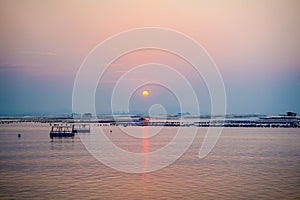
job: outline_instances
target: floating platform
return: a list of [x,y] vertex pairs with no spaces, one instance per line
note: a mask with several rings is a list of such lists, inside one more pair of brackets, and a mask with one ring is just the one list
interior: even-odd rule
[[74,124],[73,127],[73,133],[90,133],[90,125],[88,124]]
[[64,124],[54,124],[51,126],[50,137],[50,138],[59,137],[74,137],[75,135],[74,129],[74,125]]

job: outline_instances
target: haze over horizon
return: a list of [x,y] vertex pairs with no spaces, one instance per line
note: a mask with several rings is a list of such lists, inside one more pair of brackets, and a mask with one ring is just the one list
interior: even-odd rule
[[[96,45],[115,34],[135,28],[152,27],[159,27],[175,30],[192,38],[204,47],[218,67],[223,78],[227,97],[227,114],[284,114],[288,111],[300,113],[300,2],[296,0],[260,0],[246,1],[238,0],[218,1],[192,0],[177,2],[168,0],[164,1],[139,1],[135,0],[117,1],[68,1],[48,0],[42,1],[26,0],[22,1],[10,0],[1,0],[0,5],[1,18],[0,47],[0,115],[13,115],[35,113],[55,114],[72,112],[72,98],[73,84],[78,70],[84,59]],[[201,76],[195,74],[191,65],[182,59],[168,52],[152,50],[148,49],[129,53],[116,60],[105,73],[104,78],[100,80],[96,94],[96,105],[97,113],[110,113],[111,94],[114,86],[121,76],[136,66],[148,63],[160,63],[168,65],[179,71],[189,80],[197,95],[200,107],[200,113],[205,114],[210,112],[210,96],[204,81]],[[155,85],[142,86],[132,96],[129,103],[130,112],[146,112],[154,104],[160,104],[164,106],[167,113],[176,113],[180,112],[178,101],[169,89]],[[131,81],[141,81],[147,77],[147,71],[143,70],[135,73],[126,80],[129,85]],[[140,94],[143,89],[149,90],[149,97],[145,98]],[[181,90],[186,89],[178,85]]]

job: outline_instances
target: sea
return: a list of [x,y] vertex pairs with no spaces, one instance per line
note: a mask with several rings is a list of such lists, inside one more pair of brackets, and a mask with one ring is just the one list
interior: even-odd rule
[[[193,142],[182,156],[170,165],[156,171],[141,173],[127,173],[107,166],[91,155],[82,142],[78,134],[73,138],[57,138],[53,139],[49,138],[50,125],[45,123],[13,123],[0,125],[0,199],[123,199],[248,199],[300,199],[300,128],[224,128],[216,144],[210,153],[200,160],[198,153],[208,128],[199,128],[196,136]],[[128,139],[129,135],[125,137],[120,127],[114,126],[102,127],[111,140],[117,145],[127,151],[142,152],[145,147],[145,138]],[[147,151],[154,151],[166,145],[173,137],[179,127],[164,127],[157,136],[150,137],[147,143]],[[188,136],[191,129],[185,126],[184,130]],[[126,127],[138,131],[140,127]],[[18,134],[22,135],[18,139]],[[164,159],[163,155],[160,159]]]

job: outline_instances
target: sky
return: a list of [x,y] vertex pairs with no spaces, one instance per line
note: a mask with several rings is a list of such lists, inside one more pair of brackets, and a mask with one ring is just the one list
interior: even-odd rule
[[[227,98],[227,114],[283,114],[289,111],[300,113],[300,2],[296,0],[231,0],[223,1],[219,0],[153,1],[130,0],[118,1],[99,1],[89,0],[85,1],[27,0],[20,1],[14,0],[0,0],[0,115],[45,114],[72,113],[72,92],[76,74],[84,60],[96,45],[115,34],[135,28],[152,27],[160,27],[174,30],[189,36],[203,46],[218,67],[223,79]],[[199,101],[200,113],[210,113],[210,95],[202,77],[194,73],[192,66],[182,59],[168,52],[153,50],[141,50],[124,55],[114,61],[105,73],[104,77],[99,82],[96,93],[96,104],[97,113],[109,113],[113,88],[120,77],[136,66],[148,63],[162,63],[171,66],[185,76],[194,89]],[[128,91],[131,95],[129,106],[131,112],[147,112],[153,104],[162,104],[168,113],[175,113],[180,112],[179,101],[169,88],[153,84],[143,86],[135,91]],[[130,85],[130,81],[140,81],[147,78],[147,70],[135,74],[125,83]],[[150,96],[145,98],[140,95],[143,89],[149,90]],[[192,112],[194,110],[182,110]]]

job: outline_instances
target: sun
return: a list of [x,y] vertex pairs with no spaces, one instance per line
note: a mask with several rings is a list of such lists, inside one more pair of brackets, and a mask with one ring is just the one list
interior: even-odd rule
[[146,97],[150,94],[149,93],[147,90],[144,90],[142,93],[143,96]]

